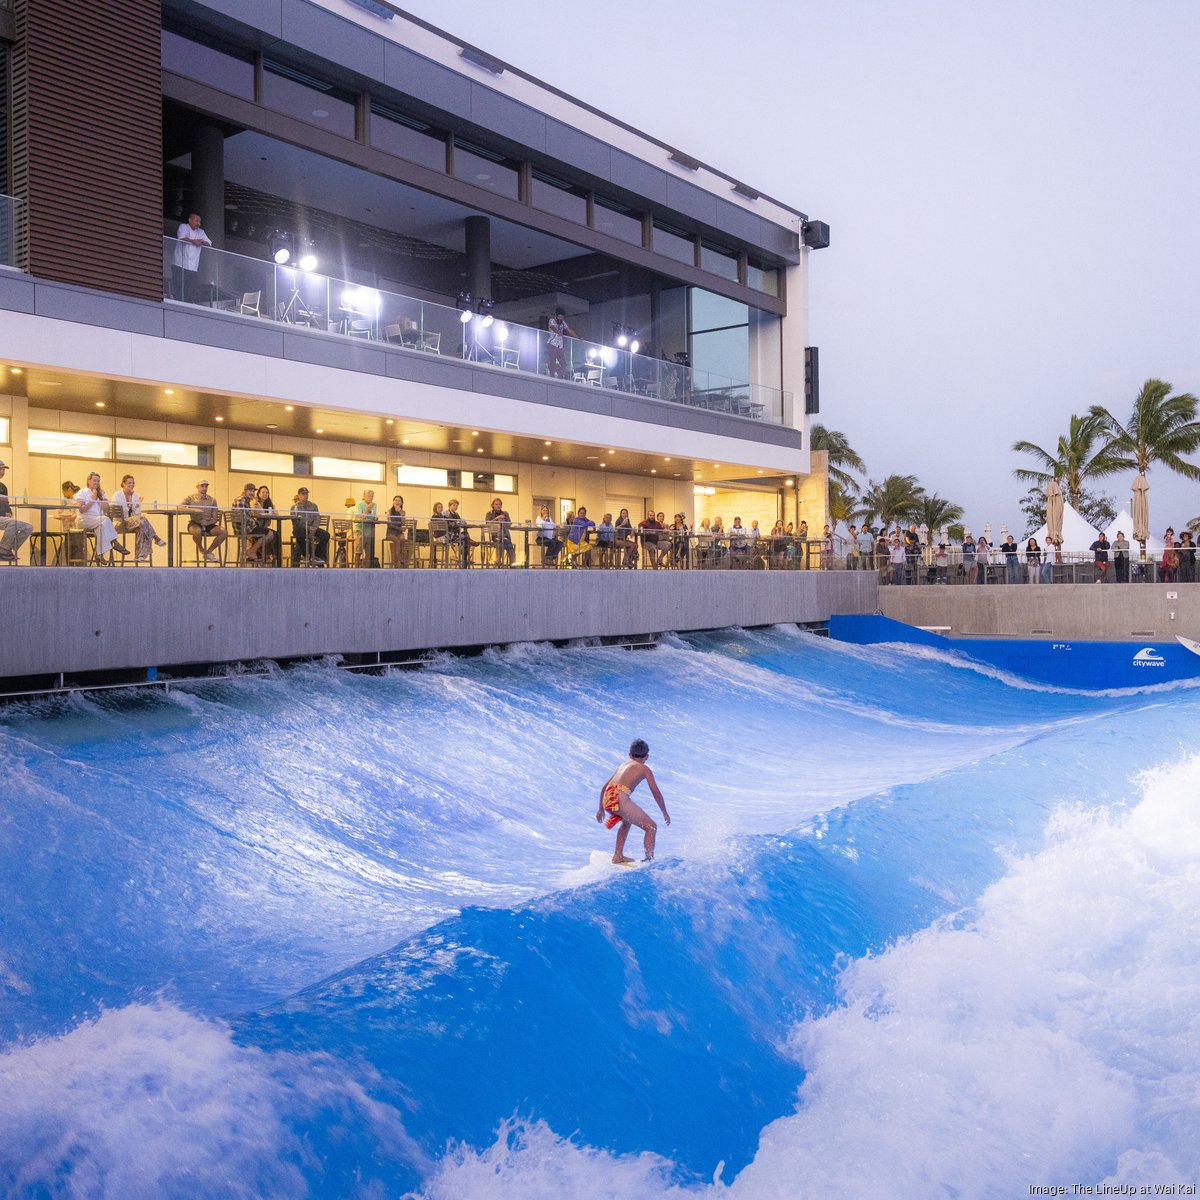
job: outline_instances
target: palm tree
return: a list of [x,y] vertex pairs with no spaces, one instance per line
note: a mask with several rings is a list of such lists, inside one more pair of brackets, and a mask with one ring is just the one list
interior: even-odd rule
[[1122,425],[1105,407],[1092,406],[1090,415],[1099,421],[1110,440],[1105,449],[1113,456],[1116,468],[1136,468],[1138,473],[1145,474],[1153,463],[1161,462],[1171,470],[1191,480],[1200,480],[1200,467],[1181,457],[1200,448],[1200,424],[1197,420],[1197,399],[1188,392],[1170,396],[1172,384],[1151,378],[1145,382],[1136,400],[1128,424]]
[[933,532],[944,526],[954,525],[962,521],[965,511],[959,506],[935,494],[924,496],[917,518],[919,524],[924,524],[930,532],[931,542]]
[[1028,441],[1017,441],[1013,446],[1014,451],[1031,455],[1040,465],[1041,469],[1023,468],[1014,469],[1013,477],[1043,488],[1053,477],[1059,479],[1066,488],[1068,501],[1078,510],[1086,479],[1111,473],[1120,468],[1122,462],[1110,449],[1104,418],[1093,410],[1084,417],[1071,415],[1068,434],[1060,436],[1054,453]]
[[849,470],[865,473],[866,469],[862,460],[850,446],[843,432],[827,430],[822,424],[814,424],[810,431],[810,451],[825,451],[828,456],[828,474],[831,482],[838,484],[844,491],[857,490],[857,484]]
[[876,517],[886,526],[905,520],[917,520],[927,495],[918,483],[915,475],[897,475],[893,474],[879,482],[871,481],[862,495],[856,515],[873,523]]
[[852,486],[846,487],[831,479],[828,486],[828,514],[831,524],[847,523],[853,519],[859,499],[856,488]]

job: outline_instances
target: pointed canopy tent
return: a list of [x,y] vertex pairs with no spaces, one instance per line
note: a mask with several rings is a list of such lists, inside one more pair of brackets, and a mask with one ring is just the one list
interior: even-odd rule
[[[1089,524],[1068,502],[1064,501],[1062,523],[1062,553],[1083,554],[1088,552],[1092,543],[1098,538],[1098,531]],[[1033,535],[1043,547],[1047,544],[1048,525],[1044,525]]]
[[[1114,541],[1118,531],[1123,531],[1126,537],[1131,543],[1131,556],[1136,560],[1140,551],[1140,547],[1132,536],[1133,520],[1128,510],[1123,510],[1109,526],[1105,529],[1105,533],[1110,542]],[[1146,549],[1148,557],[1156,561],[1161,557],[1163,546],[1162,540],[1150,535],[1147,541]]]

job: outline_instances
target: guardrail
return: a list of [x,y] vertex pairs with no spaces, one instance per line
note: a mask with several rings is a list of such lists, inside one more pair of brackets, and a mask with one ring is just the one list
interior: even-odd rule
[[790,423],[793,394],[761,385],[740,381],[593,340],[562,335],[504,320],[477,305],[461,309],[227,251],[189,246],[175,238],[163,237],[164,292],[169,298],[211,309],[424,354],[450,356],[488,367],[550,377],[584,386],[605,388],[777,424]]

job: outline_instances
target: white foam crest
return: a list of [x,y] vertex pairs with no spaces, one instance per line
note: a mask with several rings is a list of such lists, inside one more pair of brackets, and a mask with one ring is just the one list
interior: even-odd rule
[[356,1080],[327,1056],[270,1053],[236,1044],[224,1024],[197,1019],[166,1003],[111,1010],[59,1037],[43,1039],[0,1052],[0,1175],[17,1195],[53,1195],[73,1200],[163,1200],[168,1197],[219,1196],[226,1200],[309,1196],[309,1179],[321,1172],[302,1136],[290,1124],[316,1115],[363,1127],[386,1154],[428,1169],[429,1164],[404,1132],[396,1110],[372,1100],[365,1090],[373,1080]]

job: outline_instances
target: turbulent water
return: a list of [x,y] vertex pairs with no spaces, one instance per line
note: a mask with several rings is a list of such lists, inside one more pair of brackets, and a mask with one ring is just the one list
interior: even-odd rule
[[[687,638],[641,654],[596,647],[519,649],[368,678],[321,667],[213,680],[162,693],[124,691],[0,709],[0,1191],[11,1196],[171,1200],[254,1197],[602,1198],[1017,1197],[1038,1186],[1149,1187],[1200,1182],[1200,808],[1200,689],[1184,686],[1097,696],[1036,688],[933,652],[846,646],[785,629]],[[620,873],[589,862],[612,839],[594,821],[599,786],[634,736],[645,736],[672,815],[652,870]]]

